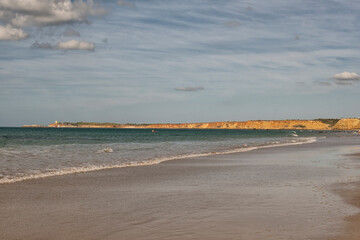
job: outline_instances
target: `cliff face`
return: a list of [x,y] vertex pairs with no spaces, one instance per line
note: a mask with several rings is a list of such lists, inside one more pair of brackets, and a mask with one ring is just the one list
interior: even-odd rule
[[[146,128],[155,129],[153,128],[176,129],[275,129],[281,129],[326,130],[360,130],[360,119],[341,119],[335,124],[336,121],[302,120],[278,120],[260,121],[262,120],[255,121],[233,122],[221,122],[199,123],[166,124],[145,124],[141,125],[123,124],[110,124],[105,123],[101,124],[92,123],[80,124],[73,124],[69,123],[65,124],[61,123],[53,123],[48,125],[47,127],[62,128]],[[23,126],[26,127],[35,126],[33,125]]]
[[178,124],[153,124],[143,127],[146,128],[175,128],[196,129],[301,129],[324,130],[331,130],[330,126],[319,121],[305,120],[281,120],[275,121],[257,121],[235,122],[222,122],[200,123]]
[[78,128],[116,128],[116,126],[110,125],[99,125],[93,124],[95,125],[79,125]]
[[360,128],[360,119],[342,119],[338,121],[333,128],[335,130],[359,130]]

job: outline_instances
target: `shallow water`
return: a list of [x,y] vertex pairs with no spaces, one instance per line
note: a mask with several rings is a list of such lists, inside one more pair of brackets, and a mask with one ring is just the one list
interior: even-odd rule
[[349,135],[350,133],[319,132],[315,131],[265,130],[178,130],[160,129],[154,134],[150,129],[64,129],[42,128],[0,128],[0,183],[4,183],[49,176],[111,168],[155,164],[169,160],[188,157],[247,151],[259,148],[293,144],[301,144],[315,141],[318,137],[336,137]]

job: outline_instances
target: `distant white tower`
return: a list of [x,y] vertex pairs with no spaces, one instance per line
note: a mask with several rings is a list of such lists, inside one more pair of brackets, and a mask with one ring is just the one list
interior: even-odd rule
[[55,124],[58,124],[58,121],[56,119]]

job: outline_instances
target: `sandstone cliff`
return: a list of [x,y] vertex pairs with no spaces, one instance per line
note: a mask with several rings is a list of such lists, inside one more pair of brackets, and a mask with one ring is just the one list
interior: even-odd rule
[[[174,129],[267,129],[271,130],[280,129],[292,129],[297,130],[301,129],[306,130],[360,130],[360,119],[342,119],[338,121],[337,119],[321,119],[319,120],[270,120],[262,121],[264,120],[236,122],[220,122],[198,123],[163,124],[127,124],[105,123],[87,123],[83,122],[77,123],[58,123],[56,122],[48,125],[48,127],[61,128],[142,128],[153,129],[157,128]],[[34,125],[23,126],[25,127],[29,127]]]
[[174,124],[153,124],[142,127],[145,128],[174,128],[197,129],[298,129],[327,130],[331,130],[331,127],[327,124],[320,122],[322,121],[308,120],[282,120],[262,121],[257,121],[233,122],[222,122],[200,123],[196,123]]
[[333,128],[335,130],[360,130],[360,119],[342,119],[338,121]]

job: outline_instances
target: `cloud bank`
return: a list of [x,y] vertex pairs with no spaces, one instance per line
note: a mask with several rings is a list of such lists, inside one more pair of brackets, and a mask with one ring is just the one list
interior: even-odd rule
[[[5,24],[0,26],[0,40],[18,40],[26,38],[30,35],[20,28],[27,27],[37,27],[58,25],[78,22],[76,23],[88,22],[88,16],[98,16],[106,14],[106,11],[92,0],[25,0],[0,0],[0,23]],[[66,30],[63,35],[66,36],[79,36],[80,34],[73,30]],[[84,44],[82,42],[76,49],[82,49],[84,48]],[[66,48],[70,44],[65,44]],[[92,48],[94,47],[88,46],[86,48]],[[60,44],[60,48],[64,46]]]
[[21,0],[2,0],[0,3],[0,20],[17,27],[32,26],[42,26],[55,25],[72,22],[86,22],[88,16],[95,16],[104,15],[106,11],[91,0],[84,1],[80,0],[70,1],[72,0],[59,0],[55,1],[51,0],[29,0],[25,1]]
[[54,45],[52,45],[49,43],[45,42],[43,43],[39,42],[35,42],[32,46],[33,48],[50,49],[72,50],[86,50],[93,51],[95,48],[95,44],[90,42],[74,40],[75,39],[63,42],[59,42]]
[[1,26],[0,24],[0,40],[19,40],[27,38],[30,35],[18,28],[15,28],[8,24],[5,26]]

